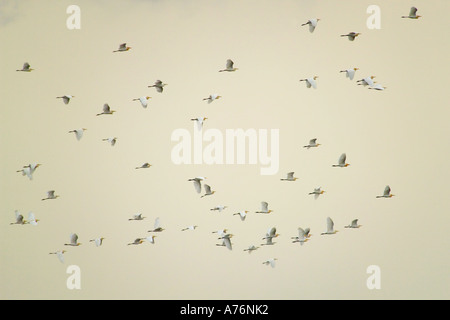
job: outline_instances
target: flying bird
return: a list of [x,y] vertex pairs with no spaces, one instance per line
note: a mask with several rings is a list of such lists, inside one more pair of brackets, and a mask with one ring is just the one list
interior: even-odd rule
[[152,98],[148,96],[146,96],[144,97],[136,98],[131,101],[140,101],[141,105],[143,108],[147,108],[148,104],[148,100]]
[[402,18],[417,19],[418,19],[422,16],[416,14],[418,9],[415,7],[411,7],[410,12],[408,16],[402,16]]
[[139,245],[143,243],[143,240],[146,238],[137,238],[131,243],[126,244],[129,245]]
[[231,236],[232,237],[234,236],[231,234],[225,234],[219,238],[217,239],[222,239],[222,243],[220,244],[216,244],[216,246],[225,246],[227,249],[232,250]]
[[208,103],[209,104],[213,102],[215,100],[217,100],[221,98],[222,96],[216,94],[213,94],[209,95],[209,97],[205,98],[203,98],[203,102],[204,101],[206,100]]
[[59,250],[59,251],[48,253],[51,254],[55,254],[61,263],[64,263],[64,253],[66,253],[66,251],[64,250]]
[[109,138],[105,138],[101,140],[104,141],[108,141],[112,147],[116,144],[118,138],[116,137],[111,137]]
[[353,219],[355,220],[352,220],[351,224],[344,227],[347,228],[359,228],[361,225],[358,224],[358,219]]
[[276,244],[273,242],[273,238],[275,238],[279,236],[278,232],[277,234],[276,231],[276,227],[273,227],[269,228],[265,236],[261,239],[266,240],[266,243],[260,245],[271,245]]
[[195,225],[190,225],[192,226],[189,226],[185,228],[181,229],[181,231],[185,231],[189,230],[193,231],[199,226]]
[[189,120],[194,121],[196,121],[197,125],[197,129],[200,131],[202,130],[204,121],[208,119],[209,118],[203,117],[199,117],[197,118],[193,118]]
[[17,210],[15,210],[15,222],[9,224],[12,225],[16,224],[21,225],[23,225],[27,223],[26,219],[25,221],[23,215]]
[[149,243],[154,244],[155,244],[155,238],[158,236],[154,235],[150,235],[152,236],[149,236],[145,238]]
[[106,238],[102,237],[99,237],[101,238],[96,238],[88,241],[90,242],[94,242],[96,246],[97,247],[101,246],[103,244],[103,240]]
[[28,215],[28,219],[27,223],[33,225],[33,226],[37,226],[39,219],[36,219],[34,214],[33,212],[29,212]]
[[84,132],[85,131],[88,129],[84,128],[78,128],[80,129],[75,129],[68,132],[71,133],[75,133],[75,136],[78,141],[80,141],[83,136]]
[[338,164],[333,164],[332,167],[346,167],[350,165],[351,164],[346,163],[346,153],[342,153],[338,161]]
[[117,111],[114,110],[111,110],[111,109],[108,103],[105,103],[103,106],[103,111],[100,113],[96,114],[96,116],[103,115],[114,115],[112,114]]
[[294,181],[298,179],[297,177],[294,177],[294,172],[289,172],[288,171],[287,176],[286,178],[279,179],[282,181]]
[[367,86],[373,86],[375,83],[373,79],[376,77],[374,76],[369,76],[371,77],[366,77],[357,81],[358,86],[359,85],[363,85],[364,87]]
[[122,43],[121,45],[120,43],[118,50],[112,51],[115,52],[123,52],[127,51],[131,49],[131,47],[127,46],[126,43]]
[[155,220],[154,224],[154,228],[153,229],[148,231],[149,232],[161,232],[165,229],[160,226],[160,219],[158,216]]
[[317,89],[317,84],[316,80],[318,77],[319,76],[315,76],[313,77],[312,77],[304,79],[301,79],[298,81],[302,82],[300,81],[305,81],[307,88],[309,88],[314,87],[312,88]]
[[41,200],[45,200],[56,199],[60,196],[59,195],[55,195],[55,190],[51,190],[47,191],[47,196],[46,198],[42,198]]
[[321,187],[317,188],[315,188],[314,191],[310,192],[309,195],[314,195],[315,200],[316,199],[322,194],[326,191],[322,190],[321,191]]
[[139,221],[144,219],[146,217],[143,217],[141,213],[137,213],[133,215],[133,217],[128,219],[128,221]]
[[35,69],[31,68],[30,69],[30,64],[27,62],[26,61],[23,65],[22,69],[15,70],[18,71],[26,72],[30,72]]
[[279,259],[275,258],[272,258],[270,259],[269,259],[263,262],[263,264],[268,265],[270,265],[273,269],[275,266],[275,261]]
[[188,179],[188,181],[193,181],[194,187],[197,193],[200,193],[201,191],[201,182],[207,178],[199,176],[194,178]]
[[351,80],[353,80],[355,74],[358,69],[359,71],[359,68],[355,68],[357,67],[349,69],[343,70],[341,70],[340,73],[346,72],[344,73],[346,73],[346,77],[350,79]]
[[267,214],[273,212],[273,210],[269,210],[268,207],[268,202],[262,201],[261,204],[261,210],[259,211],[255,211],[255,213],[262,213]]
[[210,209],[210,211],[217,211],[222,212],[225,208],[226,210],[227,206],[222,205],[219,205],[215,206],[216,207]]
[[309,149],[313,147],[317,147],[322,144],[318,143],[317,142],[317,138],[314,138],[310,140],[308,145],[304,145],[303,148],[305,148]]
[[239,215],[239,218],[240,216],[241,221],[244,221],[246,218],[248,211],[243,210],[243,211],[238,212],[233,214],[234,215]]
[[233,72],[239,69],[234,67],[234,62],[230,59],[229,58],[226,62],[226,66],[225,69],[222,69],[218,71],[221,72]]
[[154,84],[154,85],[147,86],[150,88],[150,87],[154,87],[157,91],[157,92],[162,93],[163,91],[164,86],[169,85],[165,83],[164,83],[160,80],[156,80]]
[[309,228],[306,230],[300,227],[298,229],[298,235],[297,237],[293,237],[290,239],[294,239],[293,243],[297,243],[296,242],[300,243],[300,245],[302,245],[309,240],[308,238]]
[[309,29],[310,33],[313,33],[318,23],[319,20],[320,22],[320,19],[316,18],[318,19],[311,19],[307,21],[308,22],[302,24],[301,26],[309,25]]
[[135,169],[143,169],[150,168],[152,165],[147,162],[138,167],[135,167]]
[[394,196],[394,194],[391,194],[391,189],[389,185],[387,185],[384,190],[383,195],[379,195],[375,197],[378,198],[390,198]]
[[349,41],[354,41],[357,36],[361,35],[361,33],[350,32],[350,33],[342,35],[340,36],[342,37],[347,36]]
[[216,192],[214,191],[212,191],[210,186],[206,184],[204,184],[205,194],[200,197],[202,198],[206,196],[212,195]]
[[377,83],[375,83],[375,84],[369,87],[368,89],[374,89],[372,90],[382,91],[388,88]]
[[247,249],[243,249],[243,251],[247,251],[249,254],[258,249],[259,247],[252,245],[250,245]]
[[76,247],[81,245],[82,244],[78,242],[78,235],[76,233],[72,233],[71,235],[70,233],[70,242],[68,243],[63,244],[66,246],[72,246]]
[[73,97],[74,97],[76,96],[69,95],[65,95],[63,96],[55,97],[58,99],[62,99],[64,103],[65,104],[67,105]]
[[329,217],[327,217],[327,228],[326,232],[321,233],[321,235],[329,235],[337,233],[337,230],[334,230],[334,224],[333,220]]

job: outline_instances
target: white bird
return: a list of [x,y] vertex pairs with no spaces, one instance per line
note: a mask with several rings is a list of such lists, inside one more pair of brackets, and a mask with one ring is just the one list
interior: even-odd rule
[[84,128],[78,128],[80,129],[75,129],[68,132],[71,133],[75,133],[76,138],[79,142],[83,136],[84,132],[85,131],[88,129]]
[[363,85],[364,87],[367,86],[373,86],[375,83],[373,79],[376,77],[374,76],[369,76],[371,77],[366,77],[357,81],[358,86],[359,85]]
[[224,246],[228,248],[230,250],[232,250],[231,236],[232,237],[234,236],[231,234],[225,234],[219,238],[217,239],[222,239],[222,243],[220,244],[215,244],[218,246]]
[[421,17],[421,16],[416,14],[418,9],[415,7],[411,7],[410,12],[408,16],[402,16],[402,18],[417,19]]
[[102,112],[97,114],[96,115],[96,116],[103,115],[114,115],[112,114],[117,111],[114,110],[111,110],[111,109],[108,103],[105,103],[103,106]]
[[11,225],[15,224],[22,225],[26,224],[27,222],[24,218],[22,214],[17,210],[15,210],[15,222],[9,224]]
[[316,199],[322,194],[326,191],[322,190],[321,191],[321,187],[317,188],[314,188],[314,191],[309,193],[309,195],[314,195],[315,200]]
[[145,238],[145,239],[152,244],[155,244],[155,238],[158,236],[154,235],[152,235]]
[[309,240],[308,237],[309,232],[309,228],[306,229],[306,230],[300,227],[298,229],[298,235],[299,236],[290,238],[295,240],[291,242],[295,243],[298,242],[302,245]]
[[122,43],[121,45],[120,43],[118,50],[112,51],[115,52],[122,52],[127,51],[131,49],[131,47],[127,46],[126,43]]
[[208,104],[212,103],[213,101],[221,98],[222,96],[215,94],[210,94],[212,95],[208,95],[210,96],[206,98],[203,98],[203,101],[207,100]]
[[319,76],[315,76],[313,77],[312,77],[304,79],[300,79],[299,81],[305,81],[307,88],[309,88],[314,87],[312,88],[317,89],[317,84],[316,80],[318,77]]
[[212,195],[216,192],[214,191],[212,191],[210,186],[206,184],[204,184],[204,186],[205,194],[200,197],[202,198],[206,196]]
[[374,89],[372,90],[382,91],[388,88],[386,87],[385,87],[377,83],[375,83],[375,84],[369,87],[368,89]]
[[266,243],[260,245],[271,245],[275,244],[272,240],[280,235],[277,233],[276,232],[276,227],[273,227],[269,228],[265,236],[261,239],[266,240]]
[[234,63],[231,59],[227,59],[226,64],[226,65],[225,69],[222,69],[218,71],[221,72],[225,72],[223,71],[229,72],[233,72],[239,69],[234,67]]
[[64,253],[66,253],[66,251],[64,250],[59,250],[59,251],[48,253],[51,254],[55,254],[61,263],[64,263]]
[[146,238],[137,238],[131,243],[126,244],[129,245],[139,245],[143,243],[143,240]]
[[150,168],[152,165],[147,162],[143,164],[139,167],[135,167],[135,169],[143,169]]
[[56,97],[57,98],[63,99],[64,104],[66,104],[67,105],[73,97],[76,97],[72,95],[66,95],[62,96]]
[[322,144],[318,143],[317,142],[317,138],[313,138],[312,140],[311,138],[308,145],[304,145],[303,148],[305,148],[309,149],[313,147],[317,147]]
[[216,207],[210,209],[210,211],[217,211],[222,212],[225,208],[226,210],[227,206],[222,205],[219,205],[215,206]]
[[221,229],[219,230],[211,232],[213,233],[217,233],[221,239],[223,237],[227,234],[228,230],[229,229]]
[[273,210],[269,210],[268,207],[268,202],[264,201],[262,201],[261,204],[261,210],[259,211],[255,211],[255,213],[262,213],[267,214],[273,212]]
[[88,241],[90,242],[94,242],[96,246],[97,247],[101,246],[103,244],[103,240],[106,238],[102,237],[99,237],[101,238],[96,238]]
[[197,193],[200,193],[201,191],[201,182],[207,178],[199,176],[194,178],[188,179],[188,181],[193,181],[194,187]]
[[310,33],[313,33],[318,23],[319,20],[320,22],[320,19],[316,18],[318,19],[312,19],[308,20],[308,22],[302,24],[301,26],[309,25],[309,29]]
[[243,249],[243,251],[247,251],[249,254],[258,249],[259,247],[252,245],[250,245],[247,249]]
[[346,77],[350,79],[351,80],[355,79],[354,78],[354,76],[357,70],[359,70],[359,68],[356,68],[355,66],[355,68],[343,70],[340,71],[340,73],[344,72],[346,73]]
[[154,224],[154,228],[153,229],[148,231],[149,232],[161,232],[165,229],[160,226],[160,219],[158,216],[155,220]]
[[375,197],[378,198],[390,198],[394,196],[394,194],[391,194],[391,189],[389,185],[387,185],[384,190],[383,195],[379,195]]
[[185,231],[189,230],[193,231],[199,226],[195,225],[190,225],[192,226],[189,226],[185,228],[181,229],[181,231]]
[[19,170],[16,171],[22,173],[22,176],[27,175],[27,177],[31,180],[33,179],[33,175],[36,169],[42,165],[43,164],[37,163],[33,163],[26,166],[23,166],[23,169]]
[[70,233],[70,242],[68,243],[63,244],[66,246],[75,246],[73,247],[79,246],[82,244],[78,242],[78,235],[76,233],[72,233],[71,235]]
[[344,227],[347,228],[359,228],[361,225],[358,224],[358,219],[353,219],[355,220],[352,220],[351,224]]
[[42,198],[41,200],[45,200],[56,199],[60,196],[59,195],[55,195],[55,190],[51,190],[47,191],[47,196],[46,198]]
[[351,164],[346,163],[346,153],[342,153],[338,161],[338,164],[333,164],[332,167],[346,167],[350,165]]
[[39,219],[36,219],[34,214],[33,212],[29,212],[28,215],[28,219],[27,223],[33,225],[33,226],[37,226]]
[[112,147],[113,146],[116,144],[118,138],[116,137],[111,137],[107,138],[101,140],[103,141],[108,141]]
[[203,117],[199,117],[197,118],[193,118],[189,120],[194,121],[196,121],[197,125],[197,129],[200,131],[202,130],[204,121],[208,119],[209,118]]
[[299,178],[294,177],[294,172],[289,172],[288,171],[287,176],[286,178],[279,179],[282,181],[294,181],[298,179]]
[[30,64],[27,62],[26,61],[23,65],[22,69],[15,70],[17,71],[30,72],[35,69],[30,68]]
[[154,88],[158,91],[156,92],[162,93],[163,91],[164,86],[169,85],[166,83],[164,83],[160,80],[156,80],[154,84],[154,85],[147,86],[150,88],[151,87],[156,87]]
[[136,98],[131,101],[140,101],[141,104],[143,108],[147,108],[148,104],[148,100],[152,98],[148,96],[146,96],[144,97]]
[[329,217],[327,217],[327,231],[320,234],[323,235],[329,235],[334,234],[338,231],[336,230],[334,230],[334,224],[333,220]]
[[270,265],[273,269],[275,266],[275,261],[279,259],[275,258],[272,258],[270,259],[269,259],[263,262],[263,264],[268,265]]
[[357,36],[361,35],[361,33],[350,32],[350,33],[342,35],[340,36],[342,37],[347,36],[349,41],[353,41],[355,40]]
[[142,220],[146,217],[143,217],[141,213],[137,213],[132,216],[134,217],[127,219],[130,221],[134,221],[132,220],[138,221]]
[[246,218],[248,211],[244,210],[233,214],[234,215],[239,215],[242,222],[243,221],[246,219]]

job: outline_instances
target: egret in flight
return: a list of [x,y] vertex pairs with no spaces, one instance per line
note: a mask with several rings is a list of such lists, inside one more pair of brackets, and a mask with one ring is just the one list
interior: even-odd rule
[[225,208],[226,210],[227,206],[222,205],[219,205],[215,206],[216,207],[210,209],[210,211],[217,211],[222,212]]
[[350,32],[350,33],[342,35],[340,36],[342,37],[347,36],[349,41],[354,41],[357,36],[361,35],[361,33]]
[[318,143],[317,142],[317,138],[314,138],[310,140],[308,145],[304,145],[303,148],[305,148],[309,149],[313,147],[317,147],[322,144]]
[[244,210],[233,214],[234,215],[239,215],[242,222],[243,221],[246,219],[246,218],[248,211]]
[[116,137],[108,137],[110,138],[105,138],[101,140],[104,141],[108,141],[112,147],[116,144],[118,138]]
[[273,238],[275,238],[279,236],[278,232],[277,234],[276,231],[276,227],[272,227],[271,229],[270,227],[266,234],[264,238],[261,239],[266,240],[266,243],[260,245],[271,245],[276,244],[273,242]]
[[26,219],[25,221],[23,215],[17,210],[15,210],[15,222],[9,224],[12,225],[16,224],[21,225],[23,225],[27,223]]
[[308,194],[310,195],[314,195],[315,200],[316,199],[326,191],[322,190],[321,191],[321,187],[317,188],[314,188],[314,190]]
[[359,85],[363,85],[364,87],[367,86],[373,86],[375,83],[373,79],[376,77],[374,76],[369,76],[371,77],[366,77],[357,81],[358,86]]
[[135,169],[143,169],[150,168],[152,165],[147,162],[138,167],[135,167]]
[[329,217],[327,217],[327,231],[320,234],[323,235],[329,235],[337,233],[337,230],[334,230],[334,224],[333,220]]
[[411,7],[410,12],[408,16],[402,16],[402,18],[417,19],[418,19],[422,16],[416,14],[418,9],[415,7]]
[[143,240],[146,238],[137,238],[131,243],[126,244],[129,245],[139,245],[143,243]]
[[375,197],[378,198],[390,198],[394,196],[394,194],[391,194],[391,189],[389,185],[387,185],[384,190],[383,195],[379,195]]
[[67,105],[73,97],[74,97],[76,96],[68,95],[63,95],[65,96],[60,96],[55,98],[62,99],[64,103],[65,104]]
[[154,84],[147,87],[151,88],[149,87],[153,87],[158,91],[156,92],[162,93],[163,91],[164,86],[169,85],[166,83],[164,83],[160,80],[156,80]]
[[70,242],[68,243],[63,244],[66,246],[75,246],[73,247],[79,246],[82,244],[78,242],[78,235],[76,233],[72,233],[71,235],[70,233]]
[[64,250],[59,250],[59,251],[48,253],[51,254],[55,254],[61,263],[64,263],[64,253],[66,253],[66,251]]
[[213,94],[209,95],[209,97],[205,98],[203,98],[203,102],[204,101],[206,100],[208,103],[209,104],[213,102],[215,100],[217,100],[223,96],[221,96],[216,94]]
[[299,178],[295,177],[294,176],[294,172],[289,172],[288,171],[287,176],[286,178],[279,179],[282,181],[295,181]]
[[154,235],[150,235],[152,236],[149,236],[145,238],[149,243],[154,244],[155,244],[155,238],[158,236]]
[[233,72],[239,69],[234,67],[234,62],[230,59],[229,58],[226,62],[226,66],[225,69],[222,69],[218,71],[221,72]]
[[103,240],[106,238],[102,237],[99,237],[101,238],[96,238],[88,241],[90,242],[94,242],[96,246],[97,247],[101,246],[103,244]]
[[255,211],[255,213],[262,213],[267,214],[273,212],[273,210],[269,210],[268,207],[268,202],[262,201],[261,204],[261,210],[259,211]]
[[214,191],[212,191],[210,186],[206,184],[204,184],[205,194],[200,197],[202,198],[206,196],[212,195],[216,192]]
[[275,261],[279,259],[275,258],[272,258],[270,259],[269,259],[263,262],[263,264],[268,265],[270,265],[273,269],[275,266]]
[[339,72],[341,73],[345,72],[346,73],[346,77],[350,79],[351,80],[353,80],[355,74],[358,69],[359,71],[359,68],[354,68],[350,69],[342,70]]
[[15,70],[18,71],[26,72],[30,72],[35,69],[31,68],[30,69],[30,64],[27,62],[26,61],[23,65],[22,69]]
[[37,226],[39,219],[36,219],[34,214],[33,212],[29,212],[28,215],[28,219],[27,223],[33,225],[33,226]]
[[88,129],[84,128],[78,128],[80,129],[75,129],[68,132],[71,133],[75,133],[75,136],[78,141],[80,141],[83,136],[84,132],[85,131]]
[[313,76],[315,77],[312,77],[304,79],[300,79],[299,81],[305,81],[306,83],[307,88],[309,88],[314,87],[312,88],[317,89],[317,84],[316,79],[317,81],[318,76]]
[[294,239],[293,243],[299,242],[300,244],[301,245],[302,245],[309,240],[308,237],[309,229],[308,227],[307,231],[300,227],[298,229],[298,235],[297,237],[293,237],[290,239]]
[[133,215],[133,217],[128,219],[128,221],[139,221],[144,219],[146,217],[143,217],[141,213],[137,213]]
[[199,176],[194,178],[188,179],[188,181],[193,181],[194,187],[197,193],[200,193],[201,191],[201,182],[207,178]]
[[200,131],[202,130],[204,121],[208,119],[209,118],[203,117],[199,117],[197,118],[193,118],[189,120],[194,121],[196,121],[197,125],[197,129]]
[[352,220],[351,224],[344,227],[347,228],[359,228],[361,225],[358,224],[358,219],[353,219],[355,220]]
[[374,89],[372,90],[382,91],[388,88],[377,83],[375,83],[375,84],[369,87],[368,89]]
[[148,100],[152,98],[148,96],[146,96],[144,97],[136,98],[131,101],[140,101],[141,104],[143,108],[147,108],[148,104]]
[[123,52],[127,51],[131,49],[131,47],[127,46],[126,43],[122,43],[121,45],[120,43],[118,50],[112,51],[115,52]]
[[117,111],[114,110],[111,110],[111,109],[108,103],[105,103],[103,106],[103,111],[100,113],[96,114],[97,116],[102,115],[114,115],[112,114]]
[[318,23],[319,20],[320,22],[320,19],[316,18],[318,19],[311,19],[307,21],[308,22],[302,24],[301,26],[309,25],[309,29],[310,33],[313,33]]
[[158,216],[155,220],[154,224],[154,228],[153,229],[148,231],[149,232],[161,232],[165,229],[160,226],[160,219]]
[[247,251],[249,254],[258,249],[259,247],[252,245],[250,245],[247,249],[243,249],[243,251]]
[[192,226],[189,226],[185,228],[181,229],[181,231],[185,231],[189,230],[193,231],[199,226],[195,225],[190,225]]
[[333,166],[331,167],[346,167],[350,165],[351,164],[346,163],[346,153],[342,153],[338,161],[338,164],[331,165]]
[[232,238],[233,236],[233,234],[225,234],[219,238],[217,239],[222,239],[222,243],[220,244],[216,244],[216,246],[224,246],[230,250],[232,250],[231,236]]
[[46,198],[42,198],[41,200],[45,200],[56,199],[60,196],[59,195],[55,195],[55,190],[49,190],[51,191],[47,191],[47,196]]

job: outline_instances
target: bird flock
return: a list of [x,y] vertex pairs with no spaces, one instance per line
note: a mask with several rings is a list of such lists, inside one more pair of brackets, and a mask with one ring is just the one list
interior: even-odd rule
[[[165,229],[161,225],[160,218],[156,217],[152,229],[148,230],[149,236],[138,237],[123,245],[136,246],[147,242],[153,245],[157,244],[157,234],[163,233]],[[268,229],[264,234],[262,230],[260,239],[254,239],[262,243],[250,245],[242,251],[250,253],[265,246],[272,246],[276,244],[274,240],[280,236],[275,226]],[[202,175],[186,180],[193,183],[194,189],[197,194],[203,193],[201,198],[214,196],[215,192],[210,185],[204,182],[208,179]],[[79,247],[83,244],[78,241],[78,233],[72,233],[68,236],[69,242],[61,244],[64,249],[49,252],[50,255],[56,255],[60,262],[64,263],[64,256],[70,249],[66,249]],[[210,232],[217,235],[217,241],[216,246],[233,250],[233,244],[231,240],[235,236],[227,229],[223,229]],[[27,225],[38,226],[39,221],[33,212],[28,212],[28,220],[16,209],[14,213],[15,219],[10,225]],[[302,246],[311,240],[310,227],[297,227],[298,234],[290,238],[292,243],[298,243]],[[374,81],[375,76],[371,75],[357,80],[357,84],[370,89],[382,91],[387,88]],[[36,170],[43,164],[37,163],[31,163],[16,171],[32,181]],[[334,235],[339,231],[334,228],[334,222],[331,217],[327,217],[325,223],[325,230],[319,235]],[[351,165],[347,162],[347,153],[342,153],[335,164],[331,164],[332,167],[341,168],[346,168]],[[235,72],[239,70],[231,59],[226,59],[225,68],[217,72],[226,73]],[[305,82],[307,88],[317,89],[318,76],[300,79],[299,82]],[[275,210],[271,210],[267,201],[261,201],[260,209],[253,212],[260,214],[274,214]],[[95,116],[113,116],[116,111],[111,109],[108,103],[105,103],[100,112]],[[149,85],[148,88],[154,88],[156,92],[162,94],[167,84],[160,80],[156,80],[153,85]],[[318,26],[320,19],[310,19],[300,26],[309,26],[309,32],[313,33]],[[353,80],[359,68],[353,67],[338,72],[344,73],[349,80]],[[73,133],[78,141],[82,140],[86,128],[76,128],[67,132]],[[143,108],[147,108],[151,96],[144,96],[130,100],[139,102]],[[280,178],[280,181],[289,183],[298,180],[294,172],[288,172],[285,177]],[[52,200],[56,201],[60,197],[55,190],[48,190],[46,197],[42,201]],[[392,198],[391,187],[386,185],[382,194],[374,196],[378,198]],[[309,192],[316,200],[326,192],[320,186]],[[101,247],[104,243],[105,237],[99,236],[88,241],[97,247]],[[400,17],[416,20],[422,16],[417,15],[417,8],[411,7],[409,15]],[[318,147],[322,144],[317,143],[317,138],[312,138],[307,145],[301,146],[307,150]],[[349,41],[354,41],[362,34],[358,32],[350,32],[339,36],[347,37]],[[248,209],[233,213],[244,223],[249,213]],[[111,52],[121,54],[132,49],[126,43],[122,43],[117,50]],[[70,94],[55,97],[61,100],[67,106],[75,96]],[[136,223],[133,221],[142,221],[146,218],[139,212],[128,219],[129,223]],[[201,130],[206,117],[197,117],[189,120],[196,122],[198,130]],[[18,72],[30,72],[36,70],[26,61],[21,69],[17,69]],[[212,94],[202,99],[209,104],[222,97],[217,94]],[[356,218],[343,228],[356,229],[361,227]],[[101,140],[115,147],[118,137],[108,137]],[[278,258],[271,257],[261,263],[265,265],[269,265],[273,268]],[[221,212],[227,209],[227,205],[217,205],[209,210],[213,212]],[[199,226],[194,224],[180,229],[180,232],[190,231],[194,232]],[[134,169],[148,169],[153,166],[147,162]]]

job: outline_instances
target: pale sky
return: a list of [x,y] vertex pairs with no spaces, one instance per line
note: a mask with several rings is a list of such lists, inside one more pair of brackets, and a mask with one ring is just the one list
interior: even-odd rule
[[[448,0],[420,1],[355,0],[341,1],[198,0],[122,1],[22,1],[0,0],[0,41],[3,45],[0,62],[2,114],[0,118],[1,169],[0,262],[0,299],[449,299],[449,208],[448,193],[450,136],[447,81],[449,48]],[[192,118],[207,117],[204,129],[217,129],[225,135],[226,129],[279,129],[279,171],[273,175],[260,175],[260,164],[175,165],[171,158],[173,130],[186,129],[193,134]],[[165,230],[157,235],[156,243],[126,246],[136,238],[149,236],[156,216]],[[203,175],[216,193],[202,199],[188,179]],[[275,226],[279,235],[274,246],[264,246],[250,254],[242,251],[252,244],[259,247],[268,228]],[[68,290],[66,269],[73,264],[81,269],[81,289]],[[68,5],[80,6],[81,29],[69,30],[66,25]],[[225,228],[232,234],[233,251],[215,245],[220,242],[212,231]],[[368,29],[368,5],[380,6],[381,29]],[[379,265],[381,289],[367,288],[368,266]],[[16,209],[26,217],[31,210],[39,220],[38,225],[13,225]],[[310,227],[312,236],[303,246],[291,242],[299,227]],[[378,91],[358,86],[356,81],[370,75],[387,90]],[[42,163],[31,180],[15,171],[30,163]],[[313,34],[300,25],[313,18],[321,18]],[[327,217],[334,219],[336,235],[324,235]],[[162,94],[147,86],[159,79],[168,84]],[[65,247],[72,232],[79,234],[80,247]],[[308,89],[300,79],[318,76],[316,89]],[[352,82],[338,71],[355,67],[359,68]],[[350,167],[332,168],[344,151]],[[268,201],[272,214],[257,214],[261,201]],[[395,196],[389,199],[376,199],[389,184]],[[401,19],[416,5],[420,20]],[[339,35],[353,31],[362,33],[353,43]],[[219,73],[229,58],[239,70]],[[97,117],[105,102],[117,113]],[[66,249],[64,265],[49,252]],[[68,130],[88,128],[79,142]],[[307,193],[320,186],[326,192],[316,200]],[[146,110],[132,98],[151,96]],[[208,105],[203,99],[214,92],[223,97]],[[279,181],[291,170],[299,180],[292,182]],[[319,148],[301,148],[312,138],[318,138]],[[53,190],[61,197],[41,202],[48,190]],[[132,48],[126,52],[112,53],[124,41]],[[55,97],[67,94],[76,96],[66,105]],[[344,229],[353,219],[359,219],[360,229]],[[245,222],[232,214],[242,210],[249,210]],[[88,240],[102,236],[106,238],[100,248]],[[146,217],[143,221],[127,221],[136,212]],[[33,72],[15,72],[29,61]],[[117,136],[117,144],[113,147],[101,139]],[[267,259],[277,258],[275,269],[263,264]],[[209,211],[216,205],[229,206],[221,213]],[[148,169],[134,170],[147,161],[153,165]],[[181,231],[185,226],[199,225],[195,231]]]

